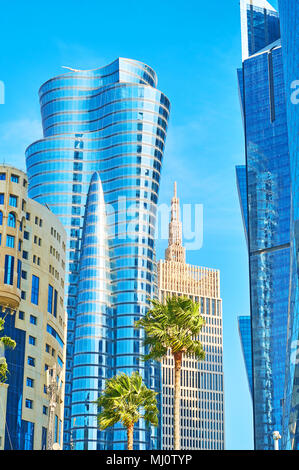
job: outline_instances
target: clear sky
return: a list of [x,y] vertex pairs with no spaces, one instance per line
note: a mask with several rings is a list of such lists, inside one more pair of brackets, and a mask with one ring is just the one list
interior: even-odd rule
[[[244,163],[244,142],[237,87],[236,70],[241,64],[239,0],[214,0],[209,2],[194,0],[154,0],[147,2],[136,0],[115,0],[110,2],[98,0],[52,0],[48,2],[15,0],[1,5],[1,31],[0,79],[5,83],[5,104],[0,106],[0,160],[25,169],[24,152],[27,145],[42,136],[37,92],[42,83],[53,76],[63,73],[62,65],[85,69],[101,67],[119,56],[137,59],[150,65],[158,73],[158,86],[170,99],[172,108],[161,183],[160,202],[169,202],[172,195],[174,179],[178,184],[178,192],[182,203],[202,203],[204,207],[204,242],[201,250],[187,253],[188,263],[221,269],[221,292],[223,300],[224,330],[224,351],[226,414],[226,449],[251,449],[253,444],[251,403],[237,328],[237,315],[249,313],[248,275],[248,261],[235,181],[235,165]],[[158,243],[157,250],[158,258],[164,255],[165,243]]]

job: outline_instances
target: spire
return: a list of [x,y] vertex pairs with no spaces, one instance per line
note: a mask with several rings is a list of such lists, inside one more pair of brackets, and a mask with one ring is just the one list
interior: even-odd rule
[[180,219],[180,215],[179,200],[177,197],[177,184],[178,183],[174,182],[174,195],[171,201],[171,219],[169,225],[169,237],[168,248],[166,249],[165,256],[166,260],[176,261],[185,263],[185,250],[182,243],[182,224]]

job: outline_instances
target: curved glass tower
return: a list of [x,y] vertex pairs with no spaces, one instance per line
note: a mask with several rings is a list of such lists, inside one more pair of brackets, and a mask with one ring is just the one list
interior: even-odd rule
[[[157,77],[151,68],[141,62],[121,58],[100,69],[84,71],[72,70],[45,83],[39,91],[44,137],[27,148],[26,155],[30,197],[49,206],[64,224],[68,234],[67,265],[68,276],[66,288],[68,315],[68,333],[65,422],[65,448],[86,449],[125,449],[126,435],[121,427],[96,437],[96,423],[91,402],[103,386],[106,371],[112,375],[123,371],[129,373],[138,368],[148,386],[160,392],[160,367],[156,364],[144,363],[140,358],[144,351],[140,332],[133,329],[134,321],[146,312],[149,297],[156,295],[156,281],[154,247],[154,233],[161,169],[168,122],[170,103],[166,96],[156,89]],[[101,323],[104,317],[97,317],[103,306],[101,268],[91,263],[87,279],[78,276],[87,250],[92,254],[98,248],[90,246],[85,234],[89,225],[86,221],[83,234],[85,206],[92,176],[96,171],[92,185],[99,186],[95,191],[99,199],[102,190],[106,213],[106,230],[109,258],[107,265],[111,271],[111,300],[105,307],[111,314],[111,329]],[[160,448],[160,429],[146,430],[143,423],[138,423],[134,438],[137,449]],[[100,360],[111,360],[111,368],[99,367],[98,382],[94,381],[94,389],[88,388],[90,377],[94,377],[94,359],[85,348],[88,336],[96,339],[94,353],[99,353]],[[82,390],[87,388],[91,394],[83,394],[75,388],[81,381]],[[100,351],[100,340],[107,345],[107,352]],[[95,295],[82,292],[91,285]],[[89,201],[86,208],[86,220],[93,217],[89,212]],[[81,329],[80,320],[88,322]],[[79,356],[85,356],[81,367]],[[83,310],[86,318],[81,317]]]
[[97,431],[97,406],[94,402],[98,396],[98,390],[104,386],[105,379],[111,377],[112,361],[111,357],[113,341],[112,335],[113,313],[111,305],[113,304],[113,295],[111,287],[111,271],[106,216],[106,210],[103,191],[99,173],[95,172],[92,177],[87,198],[84,220],[80,258],[76,317],[75,328],[71,417],[77,423],[72,437],[77,449],[96,449],[98,440],[102,448],[106,448],[108,434]]

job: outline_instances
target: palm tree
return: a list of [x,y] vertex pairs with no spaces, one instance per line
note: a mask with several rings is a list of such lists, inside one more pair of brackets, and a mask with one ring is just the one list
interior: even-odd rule
[[201,342],[197,338],[205,322],[199,311],[199,304],[186,297],[178,297],[174,296],[167,299],[165,303],[155,300],[151,300],[151,308],[144,317],[135,323],[136,328],[144,327],[146,335],[144,344],[149,347],[149,353],[145,356],[145,360],[151,359],[156,360],[162,360],[167,354],[169,349],[174,359],[174,450],[180,450],[180,410],[181,388],[181,372],[183,356],[189,356],[194,357],[199,360],[204,360],[205,354]]
[[157,427],[158,423],[157,393],[149,389],[143,384],[141,375],[137,372],[133,372],[130,377],[124,373],[113,377],[107,381],[103,393],[96,402],[101,409],[98,415],[98,427],[102,430],[121,422],[127,431],[127,446],[128,450],[133,450],[133,434],[134,426],[142,417],[147,425],[151,424]]
[[[1,336],[0,338],[0,384],[1,384],[5,383],[7,379],[8,369],[6,360],[4,356],[4,350],[6,348],[14,349],[16,345],[16,342],[9,337],[7,336]],[[0,317],[0,332],[4,330],[5,320],[5,316],[4,318]],[[1,353],[3,353],[2,357]]]

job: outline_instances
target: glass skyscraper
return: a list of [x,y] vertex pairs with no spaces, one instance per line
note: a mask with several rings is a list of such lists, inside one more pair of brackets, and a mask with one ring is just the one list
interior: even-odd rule
[[[238,176],[244,220],[248,222],[245,230],[248,240],[251,310],[252,360],[252,389],[254,417],[255,449],[273,449],[272,431],[279,431],[282,435],[287,352],[287,335],[290,268],[290,222],[291,218],[290,175],[290,163],[282,49],[280,41],[280,30],[278,14],[268,2],[263,0],[241,0],[242,46],[243,64],[238,73],[246,148],[246,188]],[[247,208],[244,203],[244,193],[247,192],[246,200]]]
[[251,394],[251,396],[253,391],[252,376],[252,351],[251,328],[251,319],[249,315],[247,316],[239,316],[238,321],[239,333],[242,346],[243,355],[245,363],[248,382]]
[[[148,307],[148,298],[157,295],[154,246],[154,233],[161,169],[168,122],[170,103],[166,96],[156,89],[157,79],[155,72],[145,64],[134,60],[119,58],[109,65],[95,70],[73,70],[47,81],[39,90],[44,137],[27,148],[26,155],[30,197],[48,205],[63,223],[68,235],[66,266],[68,274],[66,288],[68,319],[68,330],[65,423],[64,442],[65,448],[84,449],[125,449],[126,433],[120,426],[104,432],[97,431],[96,406],[93,402],[103,388],[105,379],[120,372],[130,373],[138,369],[149,387],[161,392],[160,367],[157,363],[145,363],[139,358],[144,352],[142,332],[134,330],[134,321],[144,314]],[[134,437],[136,449],[152,449],[161,447],[161,428],[147,430],[143,422],[139,422]]]
[[286,387],[284,413],[283,446],[287,449],[294,449],[299,450],[299,397],[298,393],[299,381],[299,357],[298,353],[299,341],[299,288],[298,284],[299,262],[299,194],[298,190],[299,180],[299,98],[298,90],[299,84],[299,4],[297,0],[278,0],[281,22],[282,43],[286,96],[290,159],[291,197],[291,260],[290,297],[288,327],[288,343],[286,377]]

